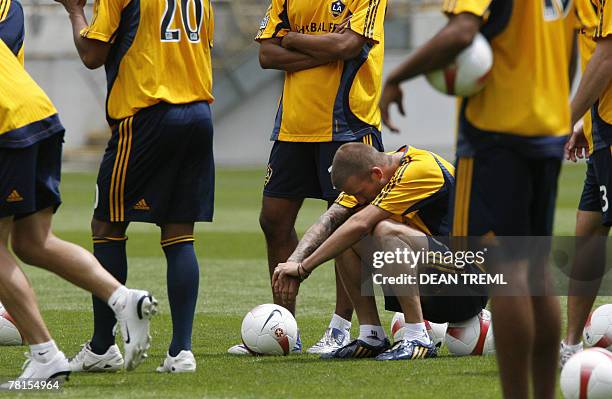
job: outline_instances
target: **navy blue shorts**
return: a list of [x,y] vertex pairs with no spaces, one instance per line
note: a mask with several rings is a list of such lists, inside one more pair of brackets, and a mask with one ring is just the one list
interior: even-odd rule
[[159,224],[178,223],[190,223],[198,221],[212,221],[214,205],[214,180],[213,129],[209,103],[199,102],[183,105],[159,104],[142,110],[132,117],[127,118],[114,128],[99,169],[96,193],[95,219],[110,222],[120,222],[139,221]]
[[[331,181],[330,170],[335,153],[345,142],[317,142],[313,143],[301,142],[291,142],[275,141],[269,158],[263,191],[264,196],[273,197],[298,199],[311,198],[333,201],[338,197],[339,193],[333,186]],[[382,137],[378,134],[368,134],[357,141],[373,145],[378,151],[383,151]]]
[[55,210],[60,206],[61,200],[59,188],[61,175],[61,165],[64,130],[24,148],[0,148],[0,218],[14,216],[17,220],[44,209],[51,207]]
[[610,200],[612,200],[612,145],[608,148],[597,150],[591,155],[587,161],[587,167],[586,176],[579,205],[579,210],[586,211],[601,212],[603,217],[603,225],[608,226],[612,226],[612,212],[610,209]]
[[545,158],[532,158],[518,152],[514,149],[502,146],[493,146],[484,151],[477,151],[473,157],[458,157],[455,174],[456,186],[450,202],[452,231],[452,236],[479,236],[487,234],[494,234],[498,236],[548,236],[552,234],[554,213],[557,191],[557,182],[562,161],[557,157]]

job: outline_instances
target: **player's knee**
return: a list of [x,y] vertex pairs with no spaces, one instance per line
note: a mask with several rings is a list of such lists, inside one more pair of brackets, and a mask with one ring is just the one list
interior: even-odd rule
[[280,215],[270,215],[269,212],[261,212],[259,219],[260,226],[263,232],[267,239],[281,238],[289,235],[293,226],[289,225]]
[[11,247],[16,256],[23,262],[32,265],[38,265],[40,257],[45,255],[45,244],[44,240],[39,239],[35,236],[29,236],[21,234],[13,234],[11,237]]
[[386,220],[381,220],[383,221],[378,222],[372,231],[373,236],[378,239],[392,235],[398,235],[401,233],[399,229],[396,224],[390,221]]
[[98,220],[94,218],[91,222],[91,226],[92,236],[97,237],[124,237],[127,225],[123,223],[112,223]]

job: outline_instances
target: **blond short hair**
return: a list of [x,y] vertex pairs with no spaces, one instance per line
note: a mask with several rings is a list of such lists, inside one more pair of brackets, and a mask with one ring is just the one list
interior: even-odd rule
[[373,167],[381,165],[384,157],[384,153],[380,152],[370,145],[359,143],[348,143],[341,146],[337,151],[334,157],[332,165],[331,176],[332,184],[337,188],[341,189],[350,177],[355,176],[362,178],[366,178]]

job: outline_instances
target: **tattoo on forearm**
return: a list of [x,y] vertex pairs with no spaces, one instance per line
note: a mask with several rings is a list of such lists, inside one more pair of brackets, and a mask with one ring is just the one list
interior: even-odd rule
[[353,211],[338,204],[333,204],[320,218],[318,222],[309,228],[300,241],[297,247],[287,261],[294,262],[301,262],[310,255],[341,225],[350,217]]

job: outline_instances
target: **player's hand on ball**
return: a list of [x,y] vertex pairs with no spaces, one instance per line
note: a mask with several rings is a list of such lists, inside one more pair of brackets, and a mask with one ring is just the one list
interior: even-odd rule
[[397,104],[399,112],[402,116],[405,116],[405,112],[402,104],[403,98],[403,93],[399,85],[388,82],[386,82],[384,86],[379,106],[381,111],[383,124],[395,133],[399,133],[399,129],[390,119],[389,111],[390,105],[394,103]]
[[582,159],[588,151],[588,142],[585,136],[584,131],[584,127],[583,122],[581,119],[575,126],[573,131],[564,148],[565,152],[565,158],[574,162],[576,162],[578,158]]

